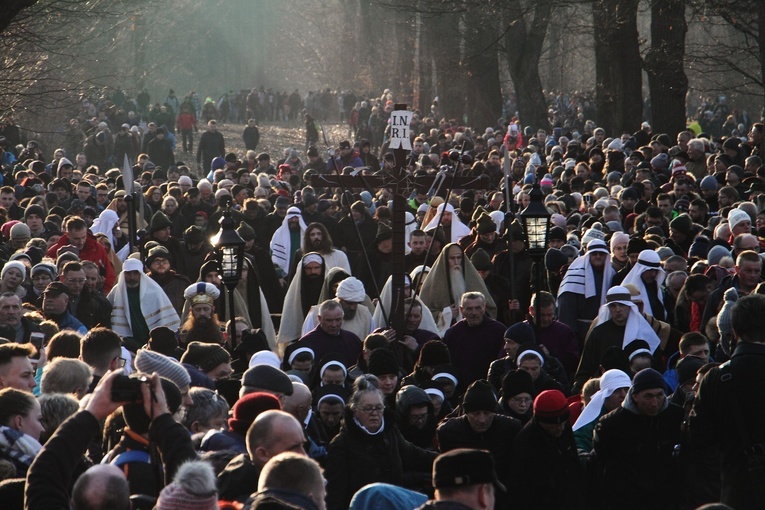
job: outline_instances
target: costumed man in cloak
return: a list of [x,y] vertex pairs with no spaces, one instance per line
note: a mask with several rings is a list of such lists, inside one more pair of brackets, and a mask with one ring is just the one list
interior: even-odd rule
[[256,231],[247,223],[242,221],[236,231],[245,242],[245,259],[250,262],[254,270],[262,292],[265,295],[269,310],[281,310],[283,303],[285,290],[279,282],[270,254],[268,250],[260,247],[257,243]]
[[131,348],[133,352],[148,342],[150,331],[158,327],[166,327],[175,332],[180,325],[180,319],[171,302],[158,284],[145,273],[143,264],[138,258],[128,258],[123,265],[123,272],[119,274],[118,281],[106,297],[113,306],[111,319],[112,328]]
[[[343,309],[343,329],[351,332],[360,338],[366,338],[375,328],[371,314],[368,308],[363,304],[367,297],[364,287],[361,281],[354,277],[348,277],[340,282],[337,288],[335,300],[340,303]],[[302,336],[306,335],[315,328],[318,323],[318,305],[311,307],[302,328]]]
[[252,328],[262,330],[268,340],[270,349],[273,350],[276,346],[276,334],[270,314],[270,308],[260,280],[260,275],[249,259],[245,257],[243,262],[241,279],[237,285],[235,291],[239,293],[249,314]]
[[581,345],[592,321],[597,315],[600,308],[606,301],[606,294],[610,286],[615,273],[610,260],[610,253],[608,247],[604,241],[595,239],[588,243],[586,253],[575,259],[569,267],[558,290],[558,305],[559,321],[570,327],[576,332]]
[[642,250],[639,255],[637,262],[624,279],[622,285],[630,284],[634,285],[639,291],[644,313],[648,314],[661,321],[665,321],[667,315],[663,300],[662,284],[666,276],[665,270],[661,267],[661,259],[658,253],[652,250]]
[[279,344],[292,342],[302,337],[302,325],[311,307],[319,303],[319,297],[324,284],[325,268],[324,259],[317,253],[312,252],[306,254],[302,257],[299,265],[300,269],[290,283],[285,298],[277,340]]
[[289,207],[281,225],[272,236],[270,246],[273,263],[280,271],[280,277],[286,277],[289,273],[290,265],[295,254],[300,248],[301,239],[306,229],[306,226],[302,217],[302,212],[296,207]]
[[442,337],[445,332],[452,324],[462,319],[459,306],[462,295],[466,292],[480,292],[486,297],[486,313],[492,317],[496,317],[497,308],[483,280],[469,260],[464,255],[462,248],[457,243],[452,243],[445,246],[423,284],[420,296],[431,312],[438,329],[437,333]]
[[112,249],[108,251],[108,256],[114,267],[115,274],[119,274],[122,270],[122,262],[126,259],[129,254],[129,244],[125,243],[123,249],[119,250],[114,237],[114,231],[119,222],[119,215],[113,210],[106,207],[94,221],[90,228],[92,234],[95,236],[102,233],[107,238]]
[[[269,346],[275,346],[276,335],[265,299],[258,285],[248,290],[248,295],[255,295],[255,288],[259,292],[261,306],[259,310],[254,306],[248,308],[248,302],[243,296],[238,287],[234,289],[235,316],[243,318],[248,328],[254,328],[257,321],[252,316],[260,317],[260,327],[268,340]],[[227,293],[222,292],[222,285],[220,263],[216,260],[209,260],[202,265],[197,282],[204,282],[214,284],[221,292],[215,303],[215,308],[220,317],[229,318]],[[184,308],[181,321],[185,322],[189,314],[190,307],[187,299]],[[243,277],[248,276],[243,268]],[[253,303],[257,302],[253,297]]]
[[642,340],[648,345],[651,354],[655,359],[657,350],[661,344],[661,340],[634,303],[632,301],[629,289],[622,286],[615,286],[608,290],[606,297],[606,303],[602,305],[590,331],[587,336],[575,378],[574,392],[579,392],[586,381],[592,377],[598,376],[602,357],[608,348],[617,347],[623,350],[629,344],[635,340]]
[[[351,276],[351,273],[342,268],[336,267],[329,268],[324,277],[324,282],[319,297],[318,303],[321,303],[329,299],[333,299],[337,297],[337,289],[340,283],[345,279]],[[365,297],[363,304],[373,314],[375,310],[375,306],[371,299],[367,294]]]
[[[373,317],[373,321],[376,328],[387,328],[389,324],[390,316],[392,312],[393,284],[391,275],[386,282],[381,292],[381,296],[376,306]],[[429,309],[418,296],[415,301],[421,306],[421,320],[416,329],[429,331],[437,335],[438,333],[438,328]],[[412,276],[405,275],[404,299],[411,299],[412,291]]]
[[167,296],[173,304],[178,314],[182,313],[185,299],[184,294],[185,290],[191,282],[184,276],[175,272],[171,267],[172,256],[166,247],[151,242],[146,245],[147,253],[145,264],[149,272],[149,276],[160,285]]
[[454,207],[450,204],[446,203],[438,206],[435,215],[423,229],[426,232],[436,228],[439,224],[439,218],[444,210],[440,225],[444,228],[445,243],[457,243],[461,238],[470,234],[470,228],[463,223],[455,213]]
[[324,225],[317,222],[308,224],[303,235],[302,248],[295,253],[290,266],[290,276],[293,277],[297,267],[297,263],[304,253],[315,252],[320,254],[324,259],[327,268],[331,268],[338,267],[344,269],[346,272],[351,273],[351,266],[345,253],[340,250],[333,248],[333,241]]
[[214,284],[203,282],[196,282],[187,287],[184,292],[184,298],[189,304],[189,314],[180,329],[180,340],[182,345],[187,345],[191,342],[213,343],[219,345],[224,345],[225,340],[221,332],[221,325],[215,310],[215,302],[220,296],[221,292]]

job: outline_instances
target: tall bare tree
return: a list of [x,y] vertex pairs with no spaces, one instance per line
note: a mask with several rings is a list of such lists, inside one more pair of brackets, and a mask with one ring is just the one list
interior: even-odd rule
[[648,75],[652,114],[651,125],[655,132],[668,134],[673,138],[686,127],[686,97],[688,89],[688,80],[684,68],[685,42],[687,27],[685,16],[685,0],[665,0],[652,2],[651,11],[651,46],[644,59],[644,64]]
[[636,129],[640,124],[642,116],[642,62],[640,54],[637,20],[637,11],[639,0],[595,0],[593,5],[596,79],[596,101],[598,116],[598,124],[610,133]]

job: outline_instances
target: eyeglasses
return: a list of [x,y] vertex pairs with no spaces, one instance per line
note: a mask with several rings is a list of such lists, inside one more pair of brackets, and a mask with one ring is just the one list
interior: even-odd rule
[[511,398],[510,401],[515,404],[528,404],[532,402],[532,399],[529,397],[516,397],[518,396]]
[[121,368],[125,367],[127,360],[124,358],[118,356],[113,359],[117,360],[117,368]]
[[366,406],[359,408],[360,411],[366,414],[372,414],[374,413],[379,414],[383,412],[385,408],[383,405],[377,405],[375,406]]
[[409,419],[410,421],[417,422],[422,422],[426,421],[428,417],[427,413],[423,414],[416,415],[410,414]]

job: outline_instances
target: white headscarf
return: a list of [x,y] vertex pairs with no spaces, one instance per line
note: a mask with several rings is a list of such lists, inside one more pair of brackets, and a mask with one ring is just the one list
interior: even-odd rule
[[575,431],[585,426],[595,420],[600,416],[605,399],[611,396],[613,392],[620,388],[629,388],[632,384],[629,376],[621,370],[616,369],[612,369],[605,372],[600,379],[600,390],[595,393],[574,424],[573,429]]
[[615,272],[612,266],[610,258],[610,253],[605,242],[600,240],[592,240],[589,244],[586,253],[576,258],[569,267],[565,275],[559,288],[558,295],[568,292],[583,295],[587,298],[591,298],[597,294],[594,275],[590,260],[590,254],[596,252],[600,252],[608,254],[604,266],[600,305],[606,302],[606,295],[609,288]]
[[296,207],[292,207],[288,209],[281,226],[275,232],[271,240],[270,246],[273,263],[279,267],[285,274],[289,273],[292,254],[291,251],[291,241],[288,223],[291,218],[296,217],[299,219],[300,231],[300,240],[302,243],[302,237],[307,227],[302,217],[302,212]]
[[96,218],[90,228],[93,235],[100,234],[104,234],[107,238],[111,246],[114,247],[113,230],[115,226],[119,221],[119,215],[114,211],[107,208]]
[[637,339],[644,340],[649,346],[652,354],[660,346],[661,341],[654,330],[640,312],[637,306],[632,302],[630,293],[627,288],[620,286],[615,286],[610,289],[607,294],[607,302],[601,306],[600,310],[593,328],[610,320],[610,315],[609,304],[614,303],[619,303],[628,306],[630,310],[625,329],[622,345],[622,350],[631,342]]
[[658,298],[663,304],[663,294],[661,291],[661,286],[667,274],[661,266],[661,260],[659,254],[652,250],[642,250],[638,257],[637,262],[624,279],[622,284],[633,284],[640,292],[640,298],[643,303],[643,310],[648,315],[654,316],[646,288],[641,276],[645,271],[658,269],[659,273],[656,279],[656,284],[658,292]]
[[470,233],[470,228],[463,224],[455,212],[454,208],[451,204],[445,203],[437,207],[436,213],[429,223],[423,228],[424,231],[428,231],[437,227],[440,215],[446,206],[446,212],[453,214],[452,215],[451,227],[449,241],[452,243],[456,243],[463,237]]
[[[385,313],[389,315],[391,314],[393,290],[392,283],[392,276],[390,276],[383,287],[380,298],[374,312],[373,318],[373,322],[376,327],[388,327],[380,303],[382,303],[385,309]],[[439,334],[439,329],[434,320],[431,312],[427,306],[417,296],[416,301],[420,304],[422,317],[419,329],[427,330],[434,333]],[[405,275],[405,284],[411,286],[411,279],[409,275]],[[418,266],[419,269],[424,266]]]

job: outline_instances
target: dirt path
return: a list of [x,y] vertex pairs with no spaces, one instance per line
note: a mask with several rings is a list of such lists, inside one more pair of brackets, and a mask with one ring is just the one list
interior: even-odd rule
[[[304,160],[305,130],[302,124],[290,123],[269,123],[258,126],[261,137],[257,152],[268,152],[274,161],[282,157],[285,148],[296,148]],[[227,151],[235,152],[241,159],[244,155],[245,150],[241,135],[245,126],[240,124],[219,124],[219,129],[224,135]],[[323,126],[331,145],[336,146],[341,140],[349,139],[347,124],[327,124]],[[183,153],[179,135],[176,135],[176,158],[188,164],[194,162],[196,154]],[[326,160],[326,149],[320,140],[319,149]],[[199,137],[199,133],[195,138],[195,147]]]

